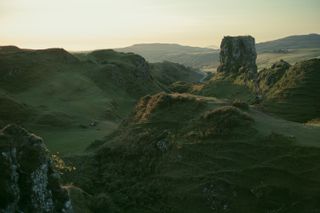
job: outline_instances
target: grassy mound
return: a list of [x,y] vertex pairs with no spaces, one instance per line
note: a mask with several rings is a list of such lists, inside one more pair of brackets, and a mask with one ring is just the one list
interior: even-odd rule
[[164,121],[169,122],[173,122],[177,123],[182,119],[187,120],[193,117],[201,110],[206,106],[206,103],[195,96],[190,95],[186,94],[174,94],[160,93],[153,96],[146,96],[141,99],[138,103],[135,108],[133,117],[133,121],[138,123],[149,122],[159,122]]
[[255,99],[254,91],[253,82],[246,82],[241,79],[241,76],[235,77],[237,76],[225,78],[224,76],[215,75],[212,79],[205,83],[203,87],[201,88],[199,92],[195,93],[200,95],[214,97],[223,99],[227,99],[234,100],[236,99],[248,102],[253,102]]
[[269,91],[266,96],[267,100],[263,103],[267,110],[271,112],[289,120],[297,121],[302,122],[306,122],[312,119],[320,117],[320,101],[319,103],[320,86],[319,82],[320,78],[320,59],[313,59],[298,63],[290,68],[276,84]]
[[169,90],[175,93],[186,93],[190,92],[192,88],[192,84],[190,83],[185,82],[181,81],[177,81],[173,83],[169,86]]
[[227,137],[236,136],[238,137],[242,135],[247,135],[251,131],[253,132],[252,126],[251,126],[254,121],[252,117],[235,107],[229,106],[225,106],[227,107],[223,107],[207,111],[201,116],[198,124],[197,125],[200,131],[200,136],[204,138],[211,137]]

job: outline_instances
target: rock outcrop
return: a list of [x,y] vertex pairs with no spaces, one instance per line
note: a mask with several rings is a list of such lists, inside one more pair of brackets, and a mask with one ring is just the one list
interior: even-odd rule
[[[284,62],[282,62],[278,65],[273,66],[273,70],[285,70],[281,78],[269,89],[265,86],[267,90],[263,103],[264,109],[271,113],[276,114],[287,120],[299,122],[306,122],[320,117],[320,71],[320,59],[312,59],[300,62],[299,62],[292,66],[286,70],[284,69],[289,66]],[[260,88],[263,88],[264,81],[260,81]],[[275,81],[272,79],[271,84]]]
[[124,53],[116,52],[112,50],[98,50],[91,52],[88,56],[93,62],[98,64],[100,68],[96,70],[91,70],[87,73],[90,77],[97,85],[105,90],[112,85],[116,86],[118,88],[123,88],[127,93],[136,98],[139,98],[147,94],[162,91],[162,89],[158,84],[153,78],[150,71],[150,64],[142,57],[138,55],[131,53]]
[[257,68],[256,61],[257,55],[255,47],[255,39],[250,36],[239,36],[235,37],[227,36],[223,38],[220,48],[220,65],[216,71],[228,74],[234,74],[245,73],[250,79],[254,78],[257,72]]
[[261,70],[258,75],[257,80],[258,85],[259,87],[260,93],[264,94],[278,82],[283,76],[286,72],[291,66],[289,63],[283,60],[280,60],[272,65],[270,68]]
[[58,212],[73,212],[71,202],[67,192],[60,184],[60,174],[54,168],[52,160],[46,147],[41,138],[16,125],[9,125],[0,130],[0,203],[0,213],[29,212],[35,213]]

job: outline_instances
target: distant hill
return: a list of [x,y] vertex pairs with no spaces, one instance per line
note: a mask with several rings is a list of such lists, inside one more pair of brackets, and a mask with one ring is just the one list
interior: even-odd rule
[[125,52],[132,52],[141,55],[146,58],[147,61],[152,62],[157,62],[168,61],[178,63],[196,68],[202,68],[205,66],[211,66],[212,62],[218,61],[219,52],[217,49],[185,46],[177,44],[157,43],[151,43],[149,44],[138,44],[128,47],[115,49],[116,51]]
[[[184,46],[177,44],[169,44],[151,43],[149,44],[138,44],[123,48],[115,49],[116,51],[127,52],[133,52],[143,56],[150,62],[156,62],[169,61],[209,71],[214,71],[219,64],[219,49]],[[280,59],[284,59],[290,63],[294,63],[298,61],[311,59],[320,56],[320,34],[310,34],[308,35],[296,35],[283,38],[277,40],[259,43],[256,46],[258,53],[258,57],[257,62],[259,67],[266,67],[271,65]]]
[[271,41],[259,43],[256,46],[258,52],[265,52],[283,50],[293,49],[310,48],[320,48],[320,35],[318,34],[309,34],[307,35],[298,35],[290,36],[283,38]]
[[[115,49],[116,51],[127,52],[134,52],[138,54],[147,54],[148,52],[150,58],[154,57],[154,56],[158,57],[160,55],[158,54],[173,55],[191,53],[195,54],[196,53],[206,53],[215,51],[214,49],[210,48],[203,48],[199,47],[185,46],[177,44],[161,43],[149,43],[151,44],[145,43],[147,44],[136,44],[128,47]],[[153,59],[157,60],[157,57]]]
[[160,83],[165,86],[168,86],[175,82],[180,81],[191,83],[193,82],[197,82],[200,80],[204,77],[204,73],[201,72],[193,69],[193,68],[186,67],[183,65],[171,62],[165,61],[164,62],[158,63],[151,63],[151,73],[154,78]]
[[[306,122],[311,120],[320,118],[320,103],[319,99],[320,89],[319,81],[320,77],[320,59],[311,59],[313,60],[304,61],[297,63],[293,66],[284,70],[284,74],[279,77],[269,76],[268,79],[275,82],[274,84],[266,95],[266,100],[264,105],[268,111],[281,116],[286,119],[301,122]],[[278,67],[274,67],[269,70],[265,70],[270,73]]]

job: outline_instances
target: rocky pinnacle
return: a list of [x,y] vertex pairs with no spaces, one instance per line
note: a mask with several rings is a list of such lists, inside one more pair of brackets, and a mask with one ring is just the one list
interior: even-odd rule
[[249,79],[253,79],[256,75],[257,71],[257,67],[256,62],[257,55],[255,47],[255,39],[251,36],[239,36],[235,37],[227,36],[222,39],[220,50],[220,65],[216,71],[227,74],[245,74]]

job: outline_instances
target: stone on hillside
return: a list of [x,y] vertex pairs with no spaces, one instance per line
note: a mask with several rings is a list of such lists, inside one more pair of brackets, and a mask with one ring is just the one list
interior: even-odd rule
[[291,65],[287,62],[281,59],[280,61],[274,63],[271,67],[271,69],[278,69],[282,71],[284,70],[284,71],[290,68]]
[[284,75],[289,69],[291,66],[290,64],[283,60],[280,60],[272,65],[270,68],[261,70],[258,74],[257,81],[258,86],[260,91],[260,93],[264,94],[278,82]]
[[250,78],[254,78],[257,72],[257,68],[256,61],[257,55],[255,47],[255,39],[250,36],[239,36],[235,37],[227,36],[223,38],[220,48],[220,65],[217,70],[219,72],[229,74],[235,74],[244,73]]
[[51,157],[42,139],[22,128],[15,125],[9,125],[0,130],[0,203],[0,212],[10,213],[19,212],[51,213],[60,212],[72,212],[71,202],[67,192],[60,184],[60,174],[54,169]]

